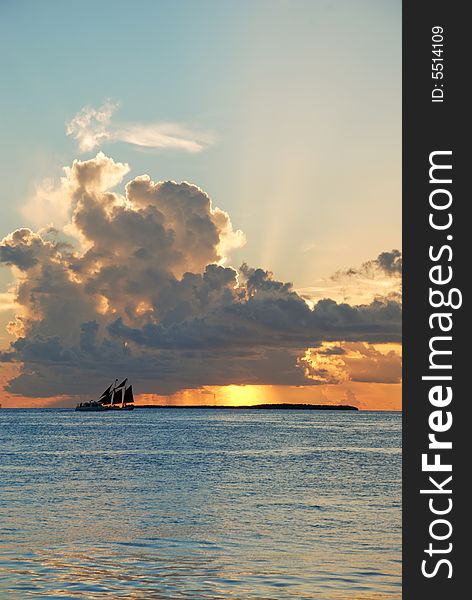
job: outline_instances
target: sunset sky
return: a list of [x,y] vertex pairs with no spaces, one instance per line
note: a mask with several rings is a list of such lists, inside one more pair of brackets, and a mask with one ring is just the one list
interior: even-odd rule
[[141,402],[232,405],[266,402],[350,403],[365,409],[401,409],[401,221],[401,6],[388,1],[293,0],[263,1],[141,2],[139,12],[130,2],[96,3],[85,0],[74,15],[66,2],[0,2],[0,58],[3,82],[0,100],[1,145],[0,244],[0,385],[2,406],[69,406],[98,394],[117,377],[130,377]]

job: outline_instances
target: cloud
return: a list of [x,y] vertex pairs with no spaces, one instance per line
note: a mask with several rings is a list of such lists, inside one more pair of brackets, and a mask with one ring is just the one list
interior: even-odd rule
[[45,225],[50,225],[63,226],[69,221],[69,208],[68,204],[64,202],[64,191],[59,187],[55,186],[54,182],[51,178],[47,178],[37,185],[33,194],[19,210],[20,214],[26,219],[29,224],[39,228]]
[[26,271],[36,266],[45,256],[55,252],[54,246],[50,243],[42,239],[40,235],[33,232],[26,228],[21,228],[11,233],[4,238],[0,246],[0,261],[9,266],[15,266],[22,271]]
[[108,101],[98,109],[87,106],[81,109],[66,125],[66,133],[78,141],[79,145],[79,149],[83,152],[89,151],[94,149],[110,139],[110,134],[109,129],[111,125],[111,117],[118,104]]
[[396,249],[380,253],[377,258],[363,263],[360,267],[356,268],[352,267],[346,270],[340,270],[332,276],[332,280],[338,280],[344,277],[356,277],[377,278],[381,276],[394,277],[401,277],[402,271],[402,253]]
[[213,135],[207,132],[195,131],[181,124],[173,122],[142,123],[122,122],[113,122],[112,117],[119,104],[115,102],[108,100],[98,109],[87,106],[81,109],[66,125],[66,134],[76,139],[81,152],[87,152],[112,142],[124,142],[136,146],[146,148],[179,150],[194,153],[202,151],[205,147],[213,142]]
[[[383,364],[376,377],[387,376],[386,363],[373,348],[381,344],[401,341],[401,307],[396,300],[378,299],[355,305],[324,298],[309,306],[289,282],[278,281],[271,272],[244,264],[238,269],[228,265],[231,250],[244,244],[243,233],[234,229],[228,214],[215,206],[204,190],[188,182],[152,181],[148,175],[136,177],[126,184],[123,193],[111,190],[122,183],[130,167],[101,154],[87,161],[76,160],[66,168],[58,190],[70,218],[63,229],[76,240],[69,244],[57,232],[20,229],[9,234],[0,242],[0,260],[18,275],[16,291],[17,318],[9,326],[15,339],[1,355],[3,361],[22,365],[10,382],[7,391],[26,396],[87,395],[121,373],[137,381],[140,393],[170,394],[179,390],[229,384],[318,385],[326,379],[312,360],[326,351],[326,343],[343,343],[343,367],[349,376],[361,381],[375,362]],[[361,356],[357,368],[346,349]]]
[[380,253],[376,258],[365,262],[358,267],[353,267],[336,271],[331,277],[320,280],[315,285],[298,289],[299,294],[312,306],[325,297],[329,297],[341,302],[352,304],[366,304],[376,299],[383,300],[389,300],[402,304],[402,255],[400,251],[395,249],[390,251]]
[[15,294],[11,292],[0,292],[0,312],[8,311],[16,309],[17,305],[15,301]]
[[401,348],[398,344],[376,345],[361,342],[337,342],[333,343],[323,343],[319,348],[309,348],[300,360],[300,364],[305,370],[305,376],[320,383],[337,384],[349,381],[368,383],[400,383],[402,374]]

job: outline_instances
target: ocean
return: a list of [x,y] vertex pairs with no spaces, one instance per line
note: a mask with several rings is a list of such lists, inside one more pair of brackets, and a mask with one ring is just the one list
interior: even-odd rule
[[401,597],[401,415],[397,413],[332,411],[148,409],[119,413],[76,413],[68,409],[1,409],[0,414],[0,598],[141,599],[247,599],[270,600],[304,598],[369,600]]

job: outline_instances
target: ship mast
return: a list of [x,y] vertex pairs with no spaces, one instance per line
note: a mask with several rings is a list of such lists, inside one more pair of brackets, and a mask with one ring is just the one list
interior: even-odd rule
[[111,405],[115,404],[114,403],[115,390],[116,390],[118,379],[115,379],[115,382],[112,390],[111,397]]
[[[123,408],[124,400],[124,393],[126,385],[128,379],[126,378],[119,384],[117,384],[118,379],[115,380],[115,384],[113,389],[113,393],[112,404],[120,404],[121,402],[121,408]],[[115,398],[115,396],[118,396],[118,399]]]

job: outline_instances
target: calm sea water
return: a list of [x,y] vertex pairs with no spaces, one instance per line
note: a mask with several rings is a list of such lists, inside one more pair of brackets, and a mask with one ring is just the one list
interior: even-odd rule
[[67,409],[5,410],[0,410],[1,455],[0,460],[0,598],[141,599],[285,599],[289,598],[354,599],[401,598],[400,562],[401,524],[401,415],[391,413],[213,410],[142,410],[110,414],[76,413]]

